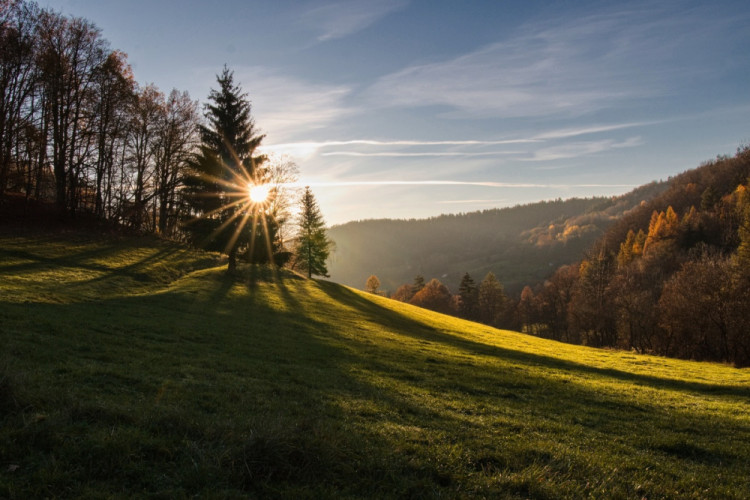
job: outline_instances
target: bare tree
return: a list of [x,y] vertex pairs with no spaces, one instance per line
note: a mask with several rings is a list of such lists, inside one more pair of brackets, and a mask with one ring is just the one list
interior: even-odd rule
[[78,185],[85,161],[92,152],[93,135],[90,126],[94,112],[92,108],[95,69],[103,63],[108,53],[106,42],[101,38],[99,30],[92,23],[80,18],[65,18],[58,14],[45,11],[40,15],[39,64],[46,104],[49,108],[52,160],[56,186],[56,201],[61,214],[68,210],[75,212],[79,194]]
[[155,86],[150,85],[137,90],[132,114],[129,125],[127,146],[128,150],[127,160],[130,177],[130,186],[132,193],[132,199],[126,214],[127,218],[126,222],[133,227],[140,228],[147,222],[147,204],[155,195],[152,184],[155,171],[155,158],[156,154],[159,123],[164,113],[164,96]]
[[29,138],[29,120],[24,118],[24,107],[32,97],[37,75],[34,60],[36,45],[37,22],[39,14],[37,7],[33,4],[27,4],[22,2],[6,0],[0,3],[0,77],[0,198],[1,200],[7,185],[11,164],[20,162],[18,157],[14,158],[14,148],[19,147],[20,137],[25,127]]
[[180,92],[174,89],[169,94],[159,118],[158,126],[156,131],[155,152],[155,189],[158,202],[158,216],[156,211],[153,215],[155,219],[154,225],[162,235],[173,235],[177,225],[177,203],[178,189],[185,173],[188,156],[194,149],[198,141],[197,126],[199,119],[197,107],[197,101],[192,100],[187,92]]
[[99,217],[111,216],[115,162],[122,155],[118,154],[124,146],[130,109],[134,98],[135,83],[124,53],[115,50],[109,54],[101,66],[96,68],[93,75],[96,93],[95,107],[96,159],[93,165],[94,171],[95,199],[94,212]]

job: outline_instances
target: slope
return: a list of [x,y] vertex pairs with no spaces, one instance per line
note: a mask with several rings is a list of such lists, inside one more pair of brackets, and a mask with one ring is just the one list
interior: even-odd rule
[[468,271],[478,282],[490,271],[495,272],[509,292],[519,292],[523,286],[545,280],[557,267],[579,260],[585,250],[595,242],[613,222],[644,201],[649,200],[666,189],[667,183],[654,182],[617,197],[544,201],[526,205],[417,220],[368,220],[351,222],[330,228],[329,235],[337,244],[329,270],[334,281],[362,289],[369,274],[377,275],[385,289],[393,292],[402,283],[411,283],[416,274],[422,274],[426,279],[439,278],[455,292],[463,274]]
[[83,236],[57,235],[0,238],[0,498],[120,497],[350,497],[639,498],[743,498],[750,487],[745,467],[750,456],[750,373],[720,365],[702,364],[569,346],[481,326],[338,286],[261,268],[245,269],[243,275],[231,280],[205,256],[151,240],[110,240]]

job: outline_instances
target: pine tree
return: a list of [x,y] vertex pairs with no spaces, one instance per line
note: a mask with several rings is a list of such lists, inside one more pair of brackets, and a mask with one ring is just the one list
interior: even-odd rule
[[225,167],[223,179],[232,182],[236,181],[236,176],[246,171],[250,178],[254,180],[254,160],[259,159],[251,157],[266,135],[258,135],[251,113],[251,106],[246,94],[242,90],[240,86],[234,84],[233,72],[225,66],[221,75],[217,75],[217,81],[220,87],[219,91],[212,89],[208,98],[213,104],[207,103],[205,116],[210,126],[200,126],[201,139],[204,146],[209,148],[218,155],[222,163]]
[[479,286],[478,297],[479,320],[486,324],[496,326],[501,318],[507,299],[502,285],[493,273],[489,272]]
[[[225,66],[221,75],[217,75],[219,90],[211,90],[204,114],[208,125],[200,127],[201,144],[199,152],[190,163],[192,173],[185,180],[187,198],[193,217],[185,226],[191,241],[211,250],[223,251],[229,255],[228,272],[233,272],[236,267],[237,256],[241,247],[271,248],[272,253],[273,240],[278,228],[273,219],[267,216],[263,208],[251,203],[248,198],[248,185],[262,178],[264,157],[252,156],[264,137],[258,133],[251,115],[250,103],[240,87],[234,84],[233,73]],[[258,260],[257,252],[250,252],[251,259]],[[271,260],[271,255],[267,255],[264,260]]]
[[301,210],[298,223],[299,229],[296,251],[296,257],[299,267],[306,271],[310,279],[313,274],[325,277],[329,277],[326,264],[332,244],[326,233],[324,221],[311,189],[306,187],[300,202]]
[[474,281],[467,271],[462,278],[459,287],[459,296],[460,300],[459,307],[460,316],[466,319],[475,319],[477,315],[478,301],[478,289]]
[[414,295],[423,289],[425,285],[425,281],[423,275],[419,274],[414,278],[414,282],[412,286],[412,291]]

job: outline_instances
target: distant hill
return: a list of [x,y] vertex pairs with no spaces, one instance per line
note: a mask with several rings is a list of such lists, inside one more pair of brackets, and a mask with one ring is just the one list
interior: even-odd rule
[[329,269],[332,280],[362,289],[367,277],[374,273],[380,280],[382,289],[393,292],[400,284],[412,282],[414,276],[421,273],[426,279],[439,278],[455,292],[462,275],[467,272],[479,281],[491,270],[511,293],[517,292],[525,285],[542,281],[561,265],[580,260],[584,251],[602,236],[607,228],[625,214],[663,192],[668,187],[666,182],[653,182],[621,196],[545,201],[526,205],[417,220],[392,220],[388,219],[356,221],[332,227],[328,234],[337,244]]
[[750,432],[746,403],[750,395],[750,373],[724,365],[683,361],[568,345],[464,321],[324,281],[303,279],[287,271],[248,266],[230,278],[213,256],[149,238],[108,237],[68,231],[33,235],[0,229],[0,498],[452,498],[746,498],[749,488]]

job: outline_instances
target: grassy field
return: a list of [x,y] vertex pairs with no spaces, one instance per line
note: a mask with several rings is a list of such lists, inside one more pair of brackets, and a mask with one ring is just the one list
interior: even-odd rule
[[74,234],[0,236],[0,498],[245,498],[747,498],[750,494],[750,371],[713,364],[689,362],[569,346],[458,320],[322,281],[313,281],[263,268],[247,268],[235,279],[227,278],[212,255],[195,253],[152,239],[121,239]]

